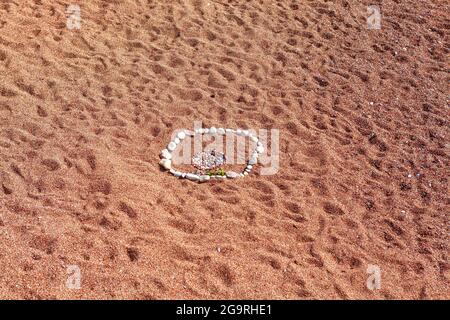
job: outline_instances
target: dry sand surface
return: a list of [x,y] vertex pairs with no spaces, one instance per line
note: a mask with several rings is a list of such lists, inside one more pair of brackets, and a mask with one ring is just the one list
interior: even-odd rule
[[[0,9],[0,297],[26,299],[105,298],[160,299],[174,298],[375,299],[407,298],[418,299],[449,299],[448,226],[449,199],[448,192],[449,157],[448,122],[448,1],[382,1],[382,30],[367,30],[367,1],[335,0],[263,1],[165,0],[81,1],[81,30],[66,28],[66,7],[75,2],[46,0],[0,1]],[[158,168],[158,156],[177,128],[191,128],[197,119],[207,126],[280,130],[280,170],[276,175],[262,176],[256,171],[244,179],[199,184],[177,179]],[[83,278],[79,290],[67,288],[67,267],[78,264]],[[381,290],[367,289],[368,265],[378,265],[381,270]]]

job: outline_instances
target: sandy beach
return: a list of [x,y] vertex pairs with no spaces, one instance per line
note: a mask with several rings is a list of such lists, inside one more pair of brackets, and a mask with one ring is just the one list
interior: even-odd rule
[[[370,29],[367,22],[369,1],[324,0],[238,1],[178,0],[66,1],[0,1],[0,299],[449,299],[448,225],[449,221],[449,38],[448,1],[381,1],[381,28]],[[279,169],[275,174],[261,175],[259,166],[246,178],[198,183],[174,177],[159,167],[159,155],[177,129],[192,129],[195,121],[201,121],[204,127],[279,130]],[[70,4],[80,7],[80,20],[68,25]],[[381,283],[375,290],[367,284],[374,271],[378,269]],[[81,275],[79,288],[69,287],[74,273]]]

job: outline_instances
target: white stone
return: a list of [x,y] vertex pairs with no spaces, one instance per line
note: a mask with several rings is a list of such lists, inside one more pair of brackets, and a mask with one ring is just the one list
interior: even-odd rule
[[178,171],[175,171],[174,176],[179,178],[180,177],[181,177],[183,173]]
[[175,142],[174,143],[173,141],[169,143],[167,147],[167,148],[169,151],[173,151],[175,150],[177,146]]
[[209,133],[212,134],[216,134],[217,133],[217,129],[215,127],[211,127],[209,130]]
[[178,144],[182,141],[178,138],[175,138],[174,141],[177,145]]
[[160,154],[160,157],[166,159],[170,160],[172,159],[172,155],[171,154],[167,149],[163,149]]
[[257,142],[257,146],[263,146],[261,142]]
[[229,133],[233,131],[232,129],[227,128],[226,127],[225,132]]
[[208,129],[203,129],[203,133],[206,134],[210,133],[209,132],[209,129],[207,128]]
[[177,138],[181,140],[182,140],[186,137],[186,133],[182,131],[181,131],[177,134]]
[[218,175],[214,175],[210,177],[213,179],[219,180],[223,179],[225,179],[228,177],[224,176]]
[[249,172],[245,171],[243,173],[244,176],[248,175],[248,173]]
[[197,181],[199,180],[199,176],[195,174],[189,173],[187,173],[186,176],[186,178],[192,181]]
[[243,136],[249,136],[249,134],[250,134],[248,130],[243,130],[242,133]]
[[235,133],[237,134],[235,135],[240,135],[238,136],[242,135],[242,130],[241,129],[237,129]]
[[246,168],[250,170],[254,167],[253,166],[249,164],[249,166],[248,164]]
[[258,142],[258,138],[255,136],[250,136],[250,140],[256,143]]
[[210,180],[210,176],[208,175],[202,175],[199,177],[199,181],[201,182],[205,182],[209,180]]
[[252,156],[249,160],[248,163],[249,165],[253,165],[257,164],[257,158],[256,156]]
[[232,179],[240,177],[239,173],[232,171],[227,171],[226,174],[227,178],[231,178]]
[[171,160],[166,159],[162,159],[159,163],[164,169],[169,170],[171,169]]
[[257,152],[259,153],[263,153],[264,151],[264,147],[262,146],[258,146],[256,149]]
[[218,134],[223,135],[225,134],[225,129],[221,128],[220,128],[217,130]]

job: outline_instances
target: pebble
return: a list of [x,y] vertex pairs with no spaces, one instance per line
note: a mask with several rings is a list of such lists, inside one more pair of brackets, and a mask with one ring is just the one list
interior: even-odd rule
[[264,151],[264,147],[262,146],[258,146],[256,149],[257,152],[259,153],[263,153]]
[[246,168],[250,170],[254,167],[253,166],[249,164],[249,166],[248,164]]
[[216,134],[217,133],[217,129],[215,127],[211,127],[209,130],[209,133],[212,134]]
[[226,174],[227,178],[231,178],[232,179],[240,177],[240,174],[236,172],[232,171],[227,171]]
[[258,142],[258,138],[255,136],[250,136],[250,140],[257,143]]
[[199,177],[199,181],[202,182],[204,182],[210,180],[211,177],[208,175],[202,175]]
[[173,141],[169,143],[167,147],[167,148],[169,151],[173,151],[175,150],[177,146],[175,142],[174,143]]
[[249,159],[248,163],[249,165],[253,165],[257,164],[257,156],[254,156],[254,155]]
[[171,154],[167,149],[163,149],[161,152],[160,157],[163,158],[170,160],[172,159],[172,155]]
[[181,178],[183,173],[178,171],[177,171],[174,173],[174,176],[179,178],[180,176]]
[[177,138],[181,140],[185,139],[186,135],[186,133],[182,131],[181,131],[177,134]]
[[177,145],[178,144],[182,141],[178,138],[175,138],[174,141]]
[[170,170],[171,168],[171,160],[166,159],[162,159],[159,163],[161,166],[167,170]]
[[198,175],[190,173],[187,173],[186,176],[186,178],[192,181],[198,181],[200,177]]
[[225,129],[221,128],[220,128],[217,130],[218,134],[223,135],[225,134]]

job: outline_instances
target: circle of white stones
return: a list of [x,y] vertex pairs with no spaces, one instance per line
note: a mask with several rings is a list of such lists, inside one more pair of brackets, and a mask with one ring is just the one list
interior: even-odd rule
[[[222,128],[210,127],[212,128],[200,128],[193,131],[187,130],[182,130],[178,132],[174,140],[169,143],[166,148],[161,151],[160,156],[161,159],[159,163],[161,167],[162,167],[176,177],[181,179],[185,178],[192,181],[205,182],[211,179],[232,179],[245,177],[250,173],[253,167],[257,164],[259,155],[264,152],[264,148],[258,137],[251,134],[249,130]],[[229,134],[230,133],[240,136],[248,137],[253,142],[257,144],[249,159],[246,166],[242,172],[228,171],[223,175],[201,175],[193,173],[189,173],[176,170],[172,167],[172,153],[182,141],[184,139],[188,136],[193,137],[198,134],[223,135]]]

